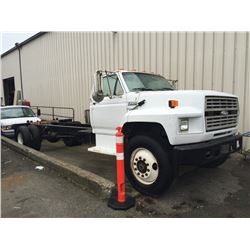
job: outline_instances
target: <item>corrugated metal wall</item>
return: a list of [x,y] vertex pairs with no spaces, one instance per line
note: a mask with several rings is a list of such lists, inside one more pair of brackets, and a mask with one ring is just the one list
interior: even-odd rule
[[[33,105],[66,106],[76,108],[76,119],[83,121],[84,110],[88,108],[90,91],[93,80],[93,73],[98,69],[114,70],[119,68],[128,69],[144,70],[161,74],[168,78],[178,79],[178,89],[211,89],[235,94],[239,96],[241,114],[240,119],[240,131],[250,131],[249,101],[250,91],[250,54],[249,49],[250,45],[249,32],[53,32],[44,35],[23,46],[22,51],[23,82],[25,98],[30,99]],[[19,86],[18,59],[16,51],[2,58],[2,69],[3,79],[14,75],[16,79],[16,86]]]

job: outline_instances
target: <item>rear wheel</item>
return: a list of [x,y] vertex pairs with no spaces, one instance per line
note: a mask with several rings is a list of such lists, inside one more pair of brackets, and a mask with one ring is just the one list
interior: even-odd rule
[[27,126],[21,126],[17,129],[16,136],[16,140],[19,144],[24,145],[30,147],[31,147],[31,138],[32,140],[31,134]]
[[125,163],[127,176],[133,187],[137,190],[143,194],[148,195],[156,195],[164,192],[171,184],[174,178],[173,169],[169,161],[166,150],[158,141],[150,137],[142,135],[139,135],[134,137],[129,141],[125,147]]

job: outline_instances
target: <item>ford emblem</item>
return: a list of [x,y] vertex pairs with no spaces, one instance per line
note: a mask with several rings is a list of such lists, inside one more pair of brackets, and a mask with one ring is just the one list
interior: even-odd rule
[[229,114],[230,113],[226,110],[224,110],[219,113],[224,116],[225,116]]

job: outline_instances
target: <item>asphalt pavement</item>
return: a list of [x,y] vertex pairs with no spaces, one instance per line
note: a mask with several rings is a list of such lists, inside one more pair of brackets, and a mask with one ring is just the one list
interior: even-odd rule
[[[180,169],[180,175],[175,181],[168,191],[164,195],[154,198],[142,196],[137,198],[137,209],[145,213],[146,216],[151,215],[155,217],[246,217],[250,217],[250,160],[246,161],[242,155],[238,153],[233,153],[226,162],[217,168],[201,168],[193,166],[182,166]],[[75,147],[65,147],[64,142],[50,143],[43,140],[42,152],[56,158],[85,169],[115,182],[115,157],[87,152],[88,145],[83,145]]]
[[[2,146],[2,217],[185,217],[190,217],[194,218],[199,217],[220,217],[224,218],[241,217],[250,217],[250,162],[244,159],[242,155],[238,153],[233,154],[226,162],[219,167],[214,169],[182,166],[180,174],[168,191],[162,196],[153,198],[140,195],[136,200],[136,207],[126,211],[115,211],[107,207],[106,202],[88,193],[80,187],[61,177],[58,172],[54,172],[47,167],[40,171],[35,169],[39,164],[11,150],[5,146]],[[87,152],[88,145],[84,145],[75,147],[66,147],[62,142],[52,143],[43,141],[41,152],[60,160],[64,161],[82,168],[115,182],[115,157]]]
[[118,217],[146,217],[143,213],[133,208],[127,211],[115,211],[108,207],[106,201],[101,200],[84,190],[80,187],[61,177],[58,173],[53,171],[46,167],[42,170],[34,169],[41,165],[17,153],[2,145],[1,152],[1,189],[2,193],[1,208],[1,217],[13,218],[17,217],[22,218],[43,218],[68,217],[72,218],[79,217],[83,218],[86,217],[96,218],[103,217],[107,218]]

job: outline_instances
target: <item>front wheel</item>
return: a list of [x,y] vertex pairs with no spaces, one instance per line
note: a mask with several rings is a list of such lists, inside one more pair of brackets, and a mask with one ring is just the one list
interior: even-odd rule
[[132,138],[125,146],[125,164],[126,172],[127,176],[133,187],[141,193],[147,195],[151,196],[160,194],[164,192],[171,184],[173,180],[174,176],[173,172],[173,168],[170,163],[168,158],[167,151],[159,141],[150,137],[142,135],[139,135]]
[[32,124],[28,126],[29,131],[31,135],[31,147],[34,149],[39,151],[41,147],[42,138],[41,136],[41,132],[38,126],[37,126],[33,124]]
[[16,136],[16,140],[19,144],[24,145],[30,147],[31,147],[31,138],[32,140],[31,134],[27,126],[21,126],[17,129]]

